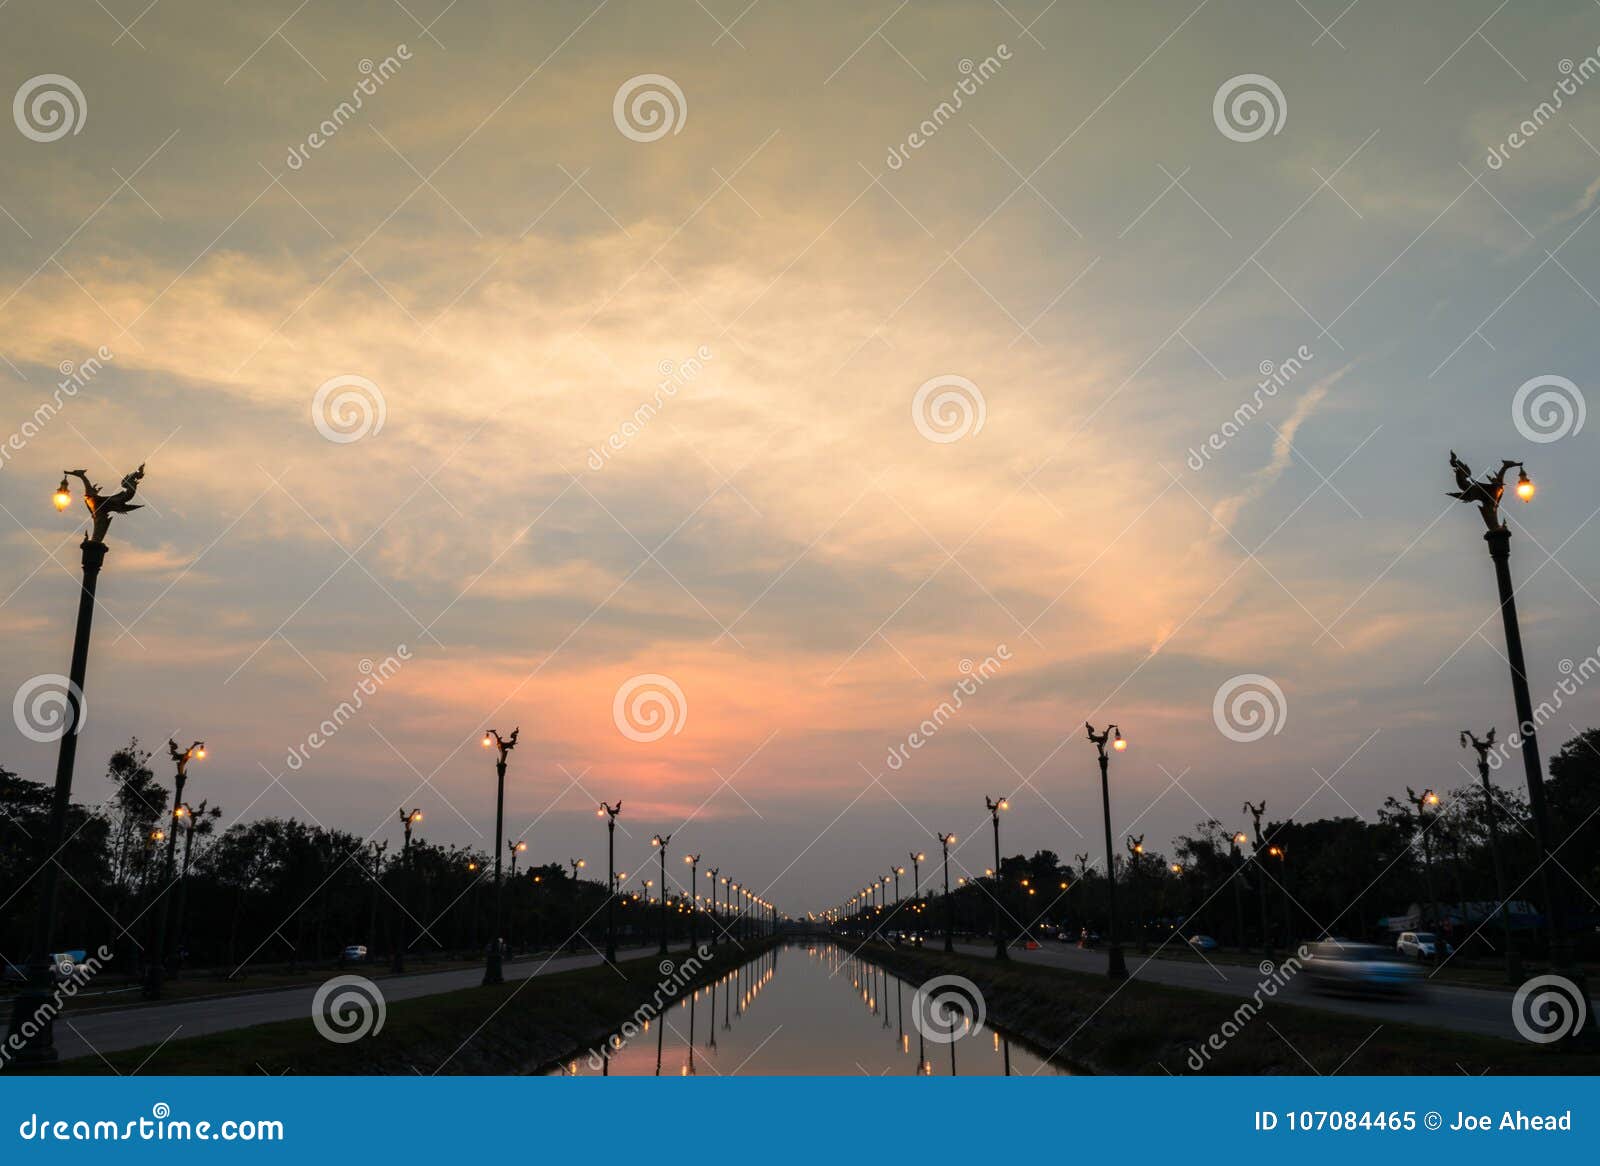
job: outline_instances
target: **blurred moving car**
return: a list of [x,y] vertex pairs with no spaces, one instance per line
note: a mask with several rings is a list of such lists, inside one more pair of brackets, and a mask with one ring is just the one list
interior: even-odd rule
[[1188,939],[1189,946],[1199,952],[1209,952],[1217,949],[1219,945],[1215,939],[1207,935],[1197,934]]
[[1449,955],[1452,949],[1449,944],[1440,940],[1434,932],[1408,932],[1401,933],[1396,945],[1396,953],[1418,961],[1431,961],[1437,959],[1442,954]]
[[368,957],[368,948],[364,945],[349,945],[343,951],[340,958],[344,962],[364,962]]
[[1394,952],[1380,945],[1339,940],[1331,940],[1312,944],[1302,972],[1313,990],[1334,994],[1343,993],[1362,995],[1410,995],[1419,991],[1422,981],[1422,972],[1414,963],[1403,960]]

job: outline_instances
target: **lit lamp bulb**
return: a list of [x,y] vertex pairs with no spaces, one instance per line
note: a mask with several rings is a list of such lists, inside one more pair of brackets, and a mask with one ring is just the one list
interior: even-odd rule
[[1536,491],[1536,486],[1526,473],[1525,469],[1519,469],[1519,477],[1515,488],[1518,498],[1525,503],[1531,501]]
[[525,841],[518,841],[515,848],[518,853],[526,852],[527,848],[527,845]]
[[1113,744],[1113,749],[1118,752],[1125,751],[1127,747],[1127,743],[1120,733],[1120,729],[1116,729]]
[[194,752],[194,756],[196,759],[203,760],[206,756],[206,747],[202,744],[197,746]]
[[1002,810],[1009,810],[1009,801],[1005,798],[1001,798],[998,804],[998,808]]
[[71,503],[71,495],[67,479],[64,475],[52,499],[53,503],[57,511],[64,511]]

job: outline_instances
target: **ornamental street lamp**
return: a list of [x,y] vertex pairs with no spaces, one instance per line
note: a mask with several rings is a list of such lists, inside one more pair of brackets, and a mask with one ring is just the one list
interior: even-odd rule
[[1554,859],[1551,844],[1553,836],[1545,794],[1540,756],[1509,566],[1510,530],[1499,516],[1499,505],[1505,490],[1505,474],[1513,465],[1520,471],[1514,493],[1524,503],[1531,501],[1536,490],[1521,462],[1504,460],[1498,471],[1474,481],[1470,468],[1451,451],[1450,463],[1458,488],[1448,495],[1477,506],[1487,529],[1484,536],[1495,570],[1502,618],[1528,792],[1529,806],[1539,858],[1536,873],[1547,909],[1552,964],[1586,993],[1585,978],[1572,956],[1567,929],[1566,894],[1560,885],[1552,886],[1546,869]]
[[691,952],[695,950],[696,932],[696,915],[699,897],[697,890],[698,864],[702,855],[697,853],[684,855],[684,862],[691,866],[690,895],[689,934],[688,941]]
[[720,868],[710,868],[706,873],[711,882],[712,889],[711,898],[711,945],[714,949],[719,944],[720,924],[718,916],[718,895],[717,890],[720,872]]
[[1122,952],[1117,939],[1116,917],[1115,864],[1110,818],[1107,744],[1109,740],[1114,751],[1120,752],[1126,750],[1126,742],[1115,724],[1109,725],[1105,731],[1098,734],[1086,721],[1087,738],[1096,746],[1101,779],[1105,841],[1107,864],[1108,912],[1108,977],[1117,980],[1126,979],[1127,973]]
[[660,940],[658,954],[665,956],[668,952],[668,919],[665,907],[667,890],[666,867],[667,849],[671,839],[671,834],[663,835],[658,833],[652,836],[652,846],[659,850],[661,878],[661,917]]
[[520,728],[514,728],[509,737],[502,739],[494,729],[486,730],[481,742],[484,747],[496,749],[497,797],[496,801],[495,858],[495,884],[493,930],[482,983],[486,986],[504,983],[501,949],[501,936],[503,891],[500,850],[503,832],[503,805],[507,755],[516,746]]
[[950,896],[949,873],[949,848],[956,840],[956,835],[948,833],[935,834],[942,847],[943,863],[943,890],[945,920],[944,935],[944,951],[953,953],[953,903]]
[[[401,807],[397,814],[403,828],[403,844],[401,858],[401,896],[408,899],[411,881],[411,862],[409,856],[414,826],[422,821],[424,816],[420,808],[413,808],[410,812]],[[396,974],[404,972],[404,953],[406,945],[403,936],[405,929],[404,920],[396,914],[395,920],[394,949],[391,962],[391,970]],[[405,907],[397,899],[397,910],[404,914]]]
[[1436,930],[1439,923],[1437,905],[1433,884],[1432,830],[1439,820],[1440,797],[1429,787],[1419,794],[1407,785],[1406,790],[1408,800],[1416,807],[1421,828],[1424,856],[1424,874],[1427,904],[1421,914],[1420,922],[1424,926],[1432,925]]
[[[509,840],[505,841],[510,858],[510,883],[515,887],[518,856],[527,851],[527,843],[523,840]],[[516,950],[515,936],[517,912],[514,905],[507,927],[508,946],[512,951]]]
[[165,885],[159,894],[154,928],[155,938],[154,948],[146,967],[142,995],[144,999],[160,999],[162,992],[162,981],[167,950],[168,893],[175,881],[175,850],[178,832],[187,811],[183,799],[187,776],[187,765],[191,759],[202,760],[207,756],[204,741],[195,741],[185,750],[180,750],[175,740],[169,739],[169,753],[175,768],[173,808],[174,828],[166,833],[166,849],[163,867]]
[[913,900],[920,899],[920,862],[926,860],[926,852],[907,852],[913,866]]
[[995,863],[995,881],[993,899],[993,935],[995,946],[995,959],[1005,961],[1009,959],[1003,932],[1003,911],[1000,899],[1001,885],[999,873],[1001,867],[999,833],[999,816],[1001,811],[1010,809],[1007,797],[1002,797],[996,801],[985,796],[986,807],[991,814],[993,832]]
[[[582,858],[569,859],[569,865],[573,882],[572,895],[571,921],[572,932],[567,941],[576,949],[576,941],[581,925],[580,921],[581,915],[578,882],[579,871],[586,867],[586,860]],[[558,944],[556,950],[560,950],[562,944]]]
[[[76,748],[83,715],[84,684],[97,581],[107,550],[105,539],[113,516],[140,508],[131,501],[145,472],[143,465],[121,479],[121,491],[103,496],[82,470],[65,471],[52,501],[56,509],[63,512],[72,500],[68,477],[78,477],[84,485],[84,502],[91,515],[91,528],[81,543],[82,578],[66,694],[67,708],[59,745],[48,836],[44,840],[50,854],[59,854],[66,843]],[[60,868],[57,862],[46,862],[39,873],[39,897],[25,985],[14,998],[7,1043],[20,1063],[53,1062],[57,1056],[53,1040],[54,1011],[50,1006],[55,986],[50,955],[54,940]]]
[[[615,965],[616,959],[615,910],[616,891],[619,884],[614,873],[612,873],[608,883],[607,900],[607,920],[606,961]],[[608,856],[607,871],[615,872],[614,849],[614,837],[616,826],[616,819],[623,807],[620,799],[614,806],[602,801],[596,813],[607,818],[608,844]]]
[[1267,846],[1261,832],[1261,819],[1264,813],[1265,799],[1260,804],[1243,803],[1241,811],[1251,813],[1253,822],[1252,863],[1255,867],[1261,930],[1262,954],[1271,956],[1272,944],[1267,918],[1266,893],[1266,873],[1262,858]]
[[1148,951],[1142,908],[1141,886],[1143,847],[1143,835],[1135,836],[1129,835],[1124,839],[1129,856],[1130,880],[1134,901],[1134,914],[1138,931],[1138,939],[1141,955]]
[[[202,800],[197,807],[182,802],[175,811],[174,816],[182,830],[184,838],[183,854],[179,870],[174,911],[174,948],[181,954],[184,946],[187,879],[191,863],[193,839],[196,833],[209,834],[214,830],[216,821],[222,816],[222,808],[209,806],[208,800]],[[182,961],[180,957],[173,965],[172,977],[177,979],[182,967]]]
[[1494,787],[1490,779],[1490,768],[1487,758],[1495,743],[1496,731],[1492,726],[1484,739],[1479,740],[1470,730],[1461,730],[1460,741],[1463,748],[1471,747],[1478,755],[1478,769],[1485,796],[1485,808],[1499,910],[1503,928],[1507,983],[1520,984],[1522,977],[1519,955],[1512,942],[1511,923],[1506,893],[1498,823],[1500,809]]
[[1228,838],[1229,847],[1230,871],[1229,880],[1232,884],[1235,921],[1235,945],[1241,951],[1245,950],[1246,946],[1242,909],[1241,880],[1240,876],[1243,860],[1241,847],[1248,841],[1248,836],[1242,831],[1237,831]]

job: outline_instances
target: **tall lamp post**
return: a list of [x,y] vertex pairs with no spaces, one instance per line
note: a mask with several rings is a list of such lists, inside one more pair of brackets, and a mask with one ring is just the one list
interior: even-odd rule
[[1010,809],[1008,800],[1005,796],[995,800],[986,797],[985,802],[992,818],[994,854],[993,935],[995,946],[995,959],[1002,961],[1008,960],[1003,928],[1003,911],[1000,898],[1002,888],[999,832],[999,812]]
[[720,867],[712,867],[706,872],[712,886],[710,919],[711,925],[711,945],[714,949],[719,943],[720,924],[718,916],[718,894],[717,889],[719,881]]
[[[58,855],[66,844],[77,739],[83,716],[83,695],[97,579],[107,551],[105,539],[112,517],[141,507],[131,501],[145,472],[142,466],[121,479],[122,490],[104,497],[83,470],[65,471],[52,501],[58,511],[64,511],[73,501],[68,478],[77,476],[84,485],[84,502],[91,515],[91,528],[81,543],[82,578],[66,696],[68,705],[59,746],[48,837],[42,840],[47,854]],[[39,875],[39,898],[25,986],[14,998],[7,1041],[20,1063],[53,1062],[57,1056],[53,1040],[54,1011],[49,1007],[55,986],[49,955],[53,945],[60,867],[55,861],[44,863]]]
[[[401,895],[409,898],[411,878],[411,868],[409,854],[414,826],[422,821],[424,816],[419,806],[407,812],[404,808],[398,809],[398,816],[403,828],[403,844],[401,858]],[[403,936],[405,929],[404,919],[396,917],[395,925],[394,948],[391,961],[391,970],[396,974],[404,972],[404,953],[406,945]],[[397,904],[401,913],[406,913],[403,904]]]
[[[572,902],[571,917],[572,933],[566,942],[571,944],[576,949],[575,941],[581,928],[580,918],[581,912],[578,881],[579,877],[579,871],[586,867],[586,859],[580,858],[573,858],[568,860],[571,872],[572,884]],[[558,944],[555,950],[559,951],[564,944]]]
[[691,866],[691,878],[689,886],[688,906],[689,910],[689,931],[688,942],[691,953],[695,950],[696,940],[696,913],[698,909],[699,896],[697,891],[698,865],[701,855],[697,853],[684,855],[684,862]]
[[914,901],[920,898],[920,862],[926,859],[926,852],[907,852],[913,866],[913,897]]
[[1272,942],[1268,921],[1266,899],[1266,874],[1263,859],[1267,846],[1261,830],[1261,821],[1265,808],[1265,800],[1258,804],[1244,802],[1241,811],[1251,813],[1253,824],[1252,861],[1256,874],[1257,892],[1261,931],[1261,950],[1264,955],[1272,955]]
[[[183,802],[174,810],[174,815],[182,829],[184,837],[183,855],[180,863],[174,911],[174,948],[181,958],[185,933],[187,880],[191,863],[193,839],[196,833],[209,834],[214,830],[216,820],[223,816],[221,807],[210,807],[207,800],[202,800],[196,808]],[[173,977],[177,979],[182,967],[182,960],[178,957],[173,966]]]
[[1124,840],[1129,855],[1130,877],[1130,885],[1133,894],[1135,923],[1138,930],[1138,943],[1141,954],[1147,952],[1146,930],[1144,924],[1142,896],[1141,894],[1142,860],[1144,852],[1143,835],[1136,836],[1128,835]]
[[[1423,843],[1425,887],[1428,902],[1421,914],[1420,924],[1425,927],[1431,924],[1436,930],[1439,924],[1436,895],[1434,890],[1431,829],[1438,819],[1440,797],[1430,788],[1425,789],[1420,795],[1408,785],[1406,791],[1408,799],[1417,809]],[[1429,920],[1430,910],[1433,916]]]
[[1240,952],[1247,948],[1243,921],[1241,887],[1241,871],[1243,863],[1242,847],[1248,840],[1248,836],[1242,831],[1237,831],[1229,839],[1231,872],[1229,878],[1232,884],[1235,921],[1235,942]]
[[616,826],[616,819],[623,807],[620,799],[614,806],[602,801],[596,813],[607,817],[608,847],[607,929],[606,952],[605,957],[608,963],[616,964],[615,908],[617,881],[615,875],[614,846],[614,837]]
[[195,741],[185,750],[181,750],[175,740],[169,739],[169,754],[175,766],[173,809],[173,828],[166,832],[166,850],[163,865],[164,886],[159,894],[154,928],[155,936],[154,950],[147,962],[142,993],[144,999],[160,999],[162,992],[162,984],[167,948],[167,931],[169,892],[173,889],[176,877],[175,854],[178,832],[186,812],[183,795],[187,779],[187,766],[190,760],[202,760],[207,756],[204,741]]
[[1498,825],[1500,811],[1494,788],[1490,779],[1490,768],[1487,758],[1495,743],[1496,731],[1492,726],[1484,739],[1479,740],[1469,729],[1460,731],[1460,742],[1463,748],[1471,747],[1478,755],[1477,766],[1485,796],[1485,808],[1499,910],[1502,921],[1507,983],[1518,984],[1522,981],[1520,958],[1513,944],[1509,908],[1506,899],[1505,880]]
[[953,903],[950,897],[949,870],[949,846],[956,842],[956,835],[949,833],[942,833],[934,835],[942,847],[944,913],[945,917],[944,936],[944,952],[953,952]]
[[1115,862],[1110,818],[1107,744],[1109,740],[1112,750],[1120,752],[1125,750],[1127,744],[1116,724],[1110,724],[1105,731],[1097,734],[1092,726],[1086,722],[1087,737],[1097,748],[1102,791],[1104,830],[1107,865],[1108,909],[1108,977],[1117,980],[1126,978],[1127,970],[1117,936],[1116,917]]
[[667,884],[666,873],[666,863],[667,849],[671,839],[671,834],[663,835],[657,832],[652,838],[652,846],[658,849],[660,858],[661,885],[660,889],[661,921],[658,954],[665,955],[668,951],[668,921],[666,907]]
[[[525,840],[506,840],[506,845],[510,858],[509,882],[515,887],[518,856],[527,851],[527,844]],[[515,952],[516,947],[515,936],[517,912],[514,902],[507,928],[508,947]]]
[[514,728],[509,737],[502,739],[496,730],[490,729],[485,732],[481,742],[484,747],[496,749],[496,763],[497,783],[495,849],[495,884],[493,930],[482,983],[486,986],[504,983],[501,950],[501,937],[503,890],[500,848],[502,843],[504,790],[508,754],[516,746],[520,728]]
[[1450,464],[1458,489],[1448,495],[1466,503],[1476,505],[1487,529],[1484,536],[1495,570],[1518,725],[1518,731],[1528,789],[1529,806],[1539,858],[1536,872],[1547,908],[1552,964],[1577,983],[1580,992],[1587,992],[1581,970],[1572,957],[1567,930],[1566,895],[1551,884],[1546,867],[1553,861],[1552,833],[1542,776],[1542,761],[1539,752],[1509,565],[1511,531],[1499,515],[1499,505],[1505,490],[1505,473],[1514,466],[1520,470],[1514,493],[1525,504],[1533,499],[1536,489],[1521,462],[1504,460],[1498,471],[1474,481],[1470,467],[1451,451]]

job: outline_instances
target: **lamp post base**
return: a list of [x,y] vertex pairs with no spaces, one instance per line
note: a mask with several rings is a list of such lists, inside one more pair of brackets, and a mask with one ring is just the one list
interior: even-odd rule
[[1108,959],[1107,972],[1108,978],[1121,981],[1127,978],[1128,974],[1121,946],[1114,943],[1108,949]]
[[498,985],[504,983],[502,959],[498,941],[494,941],[491,946],[487,956],[484,976],[482,986]]

